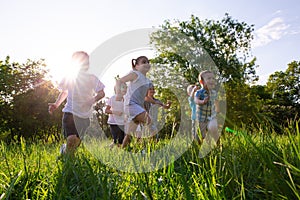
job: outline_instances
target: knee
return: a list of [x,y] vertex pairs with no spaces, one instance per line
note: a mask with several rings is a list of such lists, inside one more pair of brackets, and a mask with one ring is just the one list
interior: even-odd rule
[[67,142],[67,146],[74,148],[75,148],[80,145],[80,139],[75,135],[70,135],[69,137],[68,135]]
[[218,131],[218,127],[216,126],[213,126],[209,127],[209,130],[214,133],[216,133]]

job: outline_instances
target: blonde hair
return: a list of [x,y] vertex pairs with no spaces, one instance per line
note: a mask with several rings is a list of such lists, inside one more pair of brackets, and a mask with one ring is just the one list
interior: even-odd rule
[[194,85],[189,85],[187,88],[187,94],[190,96],[194,87],[196,86]]
[[204,70],[206,71],[203,71],[199,74],[198,79],[201,84],[201,81],[204,81],[204,76],[207,74],[211,74],[209,73],[214,74],[214,72],[209,70]]

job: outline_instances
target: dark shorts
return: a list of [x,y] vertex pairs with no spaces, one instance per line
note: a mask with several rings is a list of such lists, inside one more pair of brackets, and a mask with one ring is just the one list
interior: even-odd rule
[[116,125],[110,124],[110,130],[115,144],[122,144],[125,134],[124,133],[124,125]]
[[89,126],[90,125],[90,121],[89,118],[85,119],[86,118],[80,118],[76,116],[75,117],[72,113],[66,112],[63,115],[62,123],[63,127],[63,134],[65,138],[66,138],[71,135],[75,135],[81,139],[83,138],[85,132]]

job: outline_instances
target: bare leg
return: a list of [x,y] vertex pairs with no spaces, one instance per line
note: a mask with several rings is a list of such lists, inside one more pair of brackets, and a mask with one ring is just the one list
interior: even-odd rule
[[207,129],[208,127],[208,138],[206,139],[210,140],[207,142],[211,145],[215,145],[217,142],[219,138],[218,128],[217,119],[215,119],[211,120],[208,124]]
[[131,139],[131,135],[126,134],[125,136],[122,144],[122,148],[124,148],[130,143]]
[[151,123],[151,119],[147,112],[143,112],[135,117],[134,120],[129,122],[125,128],[125,134],[126,134],[122,144],[122,148],[126,147],[130,142],[131,136],[135,134],[138,124],[139,123],[144,123],[149,124]]
[[208,123],[207,128],[208,129],[202,145],[201,146],[199,154],[199,157],[203,158],[205,156],[213,149],[217,142],[219,138],[218,129],[217,121],[218,120],[214,119]]
[[81,140],[75,135],[69,135],[67,138],[67,144],[66,153],[71,154],[71,155],[74,154],[75,150],[80,144]]

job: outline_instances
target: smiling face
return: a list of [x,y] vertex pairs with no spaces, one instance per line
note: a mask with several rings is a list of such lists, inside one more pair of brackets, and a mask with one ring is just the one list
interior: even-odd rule
[[121,94],[124,95],[125,95],[127,91],[127,87],[126,83],[123,83],[121,86]]
[[214,89],[215,87],[215,77],[214,73],[207,71],[206,73],[200,74],[201,77],[200,82],[203,86],[205,88],[209,90]]
[[135,68],[136,70],[141,72],[141,73],[145,74],[150,71],[151,65],[150,66],[149,61],[147,57],[143,56],[141,57],[139,57],[136,61]]
[[148,89],[148,91],[147,96],[154,97],[155,91],[154,87],[152,87]]

